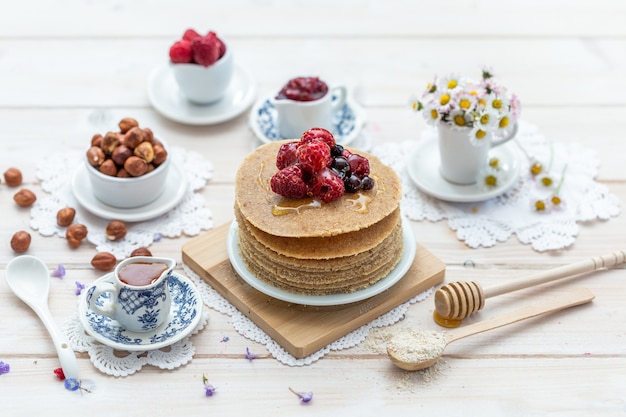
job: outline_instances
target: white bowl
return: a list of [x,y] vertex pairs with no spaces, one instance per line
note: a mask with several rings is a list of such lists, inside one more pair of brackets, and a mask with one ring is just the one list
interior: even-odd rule
[[137,208],[148,204],[157,199],[164,191],[172,157],[169,151],[167,144],[160,139],[157,139],[162,143],[164,148],[168,151],[168,155],[164,162],[149,173],[136,177],[121,178],[108,175],[101,173],[97,168],[90,165],[85,155],[85,162],[91,185],[92,191],[96,198],[105,204],[113,207],[122,208]]
[[193,63],[170,63],[175,79],[183,95],[190,101],[197,104],[209,104],[217,101],[223,97],[233,77],[234,69],[234,61],[230,46],[225,43],[226,49],[224,55],[213,64],[207,67]]

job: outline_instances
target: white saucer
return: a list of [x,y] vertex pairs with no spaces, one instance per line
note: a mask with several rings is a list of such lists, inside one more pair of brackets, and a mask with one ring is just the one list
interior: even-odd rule
[[[153,331],[143,333],[129,331],[122,327],[117,321],[92,311],[88,306],[87,299],[93,292],[94,286],[83,292],[79,301],[79,318],[86,332],[99,342],[115,349],[127,351],[143,351],[159,349],[170,345],[189,335],[198,325],[202,316],[202,302],[200,294],[193,283],[185,277],[172,273],[169,280],[172,303],[170,315],[167,321]],[[109,278],[112,272],[99,279],[96,283]]]
[[236,65],[233,78],[223,98],[214,104],[200,105],[190,103],[180,91],[169,65],[165,64],[153,70],[148,78],[147,89],[149,100],[154,108],[165,117],[180,123],[192,125],[208,125],[220,123],[232,119],[244,112],[252,102],[256,94],[256,87],[248,72]]
[[[344,146],[349,144],[356,139],[361,131],[365,121],[365,110],[348,98],[342,108],[336,112],[333,118],[331,130],[335,138],[336,142]],[[285,139],[295,139],[293,138],[284,138],[279,135],[277,124],[277,111],[273,104],[269,101],[269,97],[265,97],[255,103],[250,113],[249,120],[249,124],[254,133],[263,144]]]
[[394,285],[403,277],[410,267],[414,259],[416,250],[416,243],[411,226],[407,222],[403,222],[403,231],[404,253],[398,264],[389,275],[368,288],[350,293],[325,295],[321,296],[297,294],[291,293],[271,285],[259,279],[250,272],[245,265],[240,255],[238,243],[238,224],[234,220],[230,227],[227,237],[227,248],[230,261],[238,275],[251,286],[257,290],[267,295],[283,301],[304,305],[315,306],[332,306],[348,304],[366,299],[381,293]]
[[166,182],[165,190],[157,199],[147,205],[135,208],[120,208],[111,206],[104,203],[95,197],[91,190],[91,184],[86,171],[87,167],[83,164],[75,173],[72,182],[72,190],[75,197],[80,205],[93,214],[105,219],[112,219],[129,222],[135,222],[147,220],[160,216],[176,206],[182,199],[187,192],[188,182],[185,176],[176,164],[172,164]]
[[478,202],[488,200],[506,192],[515,184],[520,174],[521,166],[519,155],[511,143],[502,145],[494,148],[489,152],[489,157],[497,157],[501,170],[498,175],[498,184],[494,187],[488,187],[479,182],[471,185],[460,185],[449,182],[441,176],[439,171],[440,159],[437,139],[423,139],[415,152],[408,157],[407,167],[410,178],[421,191],[439,199],[451,202]]

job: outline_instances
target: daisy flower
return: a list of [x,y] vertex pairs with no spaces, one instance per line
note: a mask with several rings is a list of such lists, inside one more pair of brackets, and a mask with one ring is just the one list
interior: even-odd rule
[[463,128],[471,125],[472,120],[471,115],[467,112],[461,109],[455,109],[450,112],[449,118],[449,122],[452,128]]
[[470,141],[473,145],[478,146],[485,143],[488,143],[492,136],[492,134],[489,130],[482,127],[476,124],[472,129],[469,136],[470,137]]
[[427,123],[431,125],[436,126],[442,117],[442,113],[440,113],[437,106],[432,102],[428,102],[423,104],[423,108],[422,112],[423,116],[427,122]]
[[453,73],[447,76],[442,78],[439,85],[449,92],[449,93],[453,93],[462,89],[464,85],[464,82],[459,74]]

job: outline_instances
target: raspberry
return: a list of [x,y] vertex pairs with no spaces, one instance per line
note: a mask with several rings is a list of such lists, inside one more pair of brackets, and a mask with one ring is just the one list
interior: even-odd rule
[[216,37],[218,44],[219,50],[219,54],[218,59],[222,57],[225,53],[226,49],[226,47],[223,41],[217,37],[216,33],[211,31],[206,36],[213,35]]
[[192,50],[191,43],[186,40],[181,40],[172,45],[169,51],[170,60],[174,63],[188,63],[192,62]]
[[272,191],[282,196],[290,198],[304,198],[307,194],[308,188],[303,179],[303,175],[300,166],[296,165],[291,165],[279,171],[273,175],[270,181],[270,184]]
[[369,161],[364,157],[360,155],[356,154],[352,154],[347,157],[350,166],[351,172],[361,178],[362,178],[370,173]]
[[327,144],[332,150],[335,146],[335,141],[334,137],[331,132],[322,128],[316,127],[308,130],[303,133],[300,139],[301,143],[305,143],[309,142],[313,140],[321,140]]
[[313,197],[321,200],[327,203],[338,199],[343,196],[345,190],[343,180],[329,169],[325,169],[319,173],[311,180],[310,187],[311,193]]
[[328,167],[333,162],[330,153],[330,149],[325,142],[318,140],[303,143],[297,148],[296,153],[299,163],[304,171],[308,174],[313,175]]
[[341,153],[341,156],[345,157],[346,158],[347,158],[352,154],[348,149],[344,148]]
[[296,157],[297,142],[288,142],[281,145],[277,154],[276,165],[279,170],[291,165],[295,164],[298,160],[297,155]]
[[184,33],[182,39],[191,42],[193,39],[201,37],[194,29],[187,29]]
[[219,58],[219,45],[215,33],[210,32],[206,37],[199,37],[192,40],[191,44],[194,62],[207,67],[216,62]]

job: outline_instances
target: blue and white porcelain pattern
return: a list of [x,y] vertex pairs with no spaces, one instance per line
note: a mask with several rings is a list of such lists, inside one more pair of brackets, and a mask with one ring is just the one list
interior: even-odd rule
[[[335,137],[336,142],[342,145],[347,145],[355,139],[360,133],[364,123],[364,110],[349,99],[333,116],[331,131]],[[263,144],[285,139],[297,139],[295,138],[284,138],[279,135],[277,124],[277,111],[274,105],[270,102],[269,98],[264,98],[255,103],[250,113],[249,122],[251,129]]]
[[[93,311],[89,308],[87,300],[92,294],[95,287],[90,287],[83,295],[79,302],[79,318],[87,333],[103,344],[119,350],[132,351],[143,351],[159,349],[170,345],[180,340],[191,333],[197,327],[202,315],[202,299],[195,285],[188,278],[172,273],[169,279],[169,283],[172,302],[170,315],[164,324],[151,331],[142,333],[128,331],[116,321]],[[111,295],[103,294],[97,302],[105,302],[104,298]],[[110,279],[110,274],[103,276],[100,280]]]

